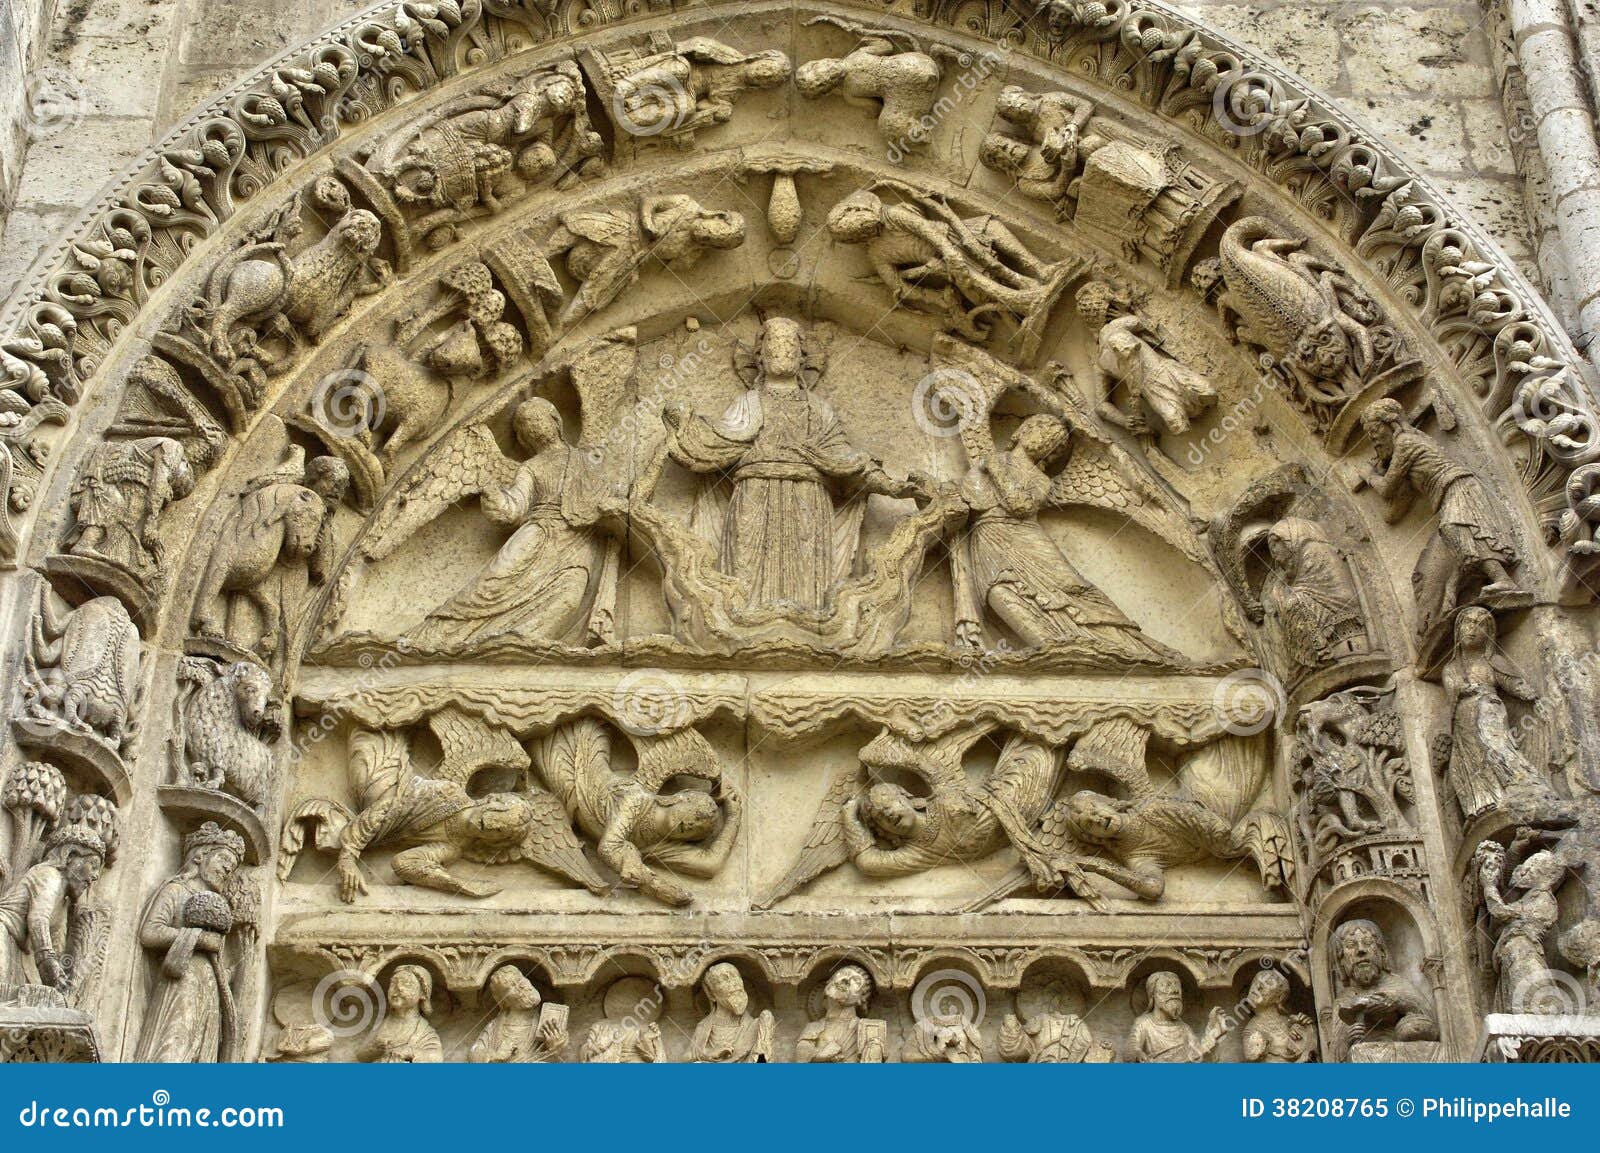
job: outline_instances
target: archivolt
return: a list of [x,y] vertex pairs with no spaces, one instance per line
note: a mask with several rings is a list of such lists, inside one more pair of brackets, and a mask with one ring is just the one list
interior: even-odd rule
[[[1245,203],[1253,208],[1297,202],[1316,240],[1403,314],[1391,317],[1418,344],[1436,389],[1453,395],[1441,413],[1479,411],[1504,445],[1506,469],[1521,476],[1547,538],[1561,537],[1571,575],[1582,579],[1592,547],[1591,490],[1600,480],[1587,366],[1572,350],[1548,309],[1487,238],[1367,130],[1277,67],[1157,3],[1117,0],[1100,7],[1055,2],[1026,17],[1003,0],[971,0],[871,12],[929,40],[947,42],[966,66],[994,55],[1016,78],[1096,89],[1094,97],[1126,120],[1175,124],[1194,150],[1249,178]],[[163,311],[214,253],[233,246],[291,189],[304,186],[321,165],[372,149],[387,126],[472,88],[483,76],[522,61],[568,58],[592,41],[667,28],[666,5],[479,0],[426,4],[406,0],[377,7],[277,61],[190,117],[85,216],[12,301],[0,346],[0,397],[4,397],[0,557],[14,561],[37,524],[52,425],[69,425],[76,445],[91,437],[90,403],[117,395],[121,368],[164,323]],[[794,25],[813,16],[810,4],[738,6],[745,48],[754,35],[787,46]],[[1013,212],[1018,228],[1049,233],[1044,217]]]

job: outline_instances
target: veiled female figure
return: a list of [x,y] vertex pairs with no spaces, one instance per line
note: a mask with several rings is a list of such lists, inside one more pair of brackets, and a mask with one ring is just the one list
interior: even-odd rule
[[529,456],[517,469],[510,485],[482,493],[481,507],[488,520],[517,528],[498,553],[463,589],[432,611],[411,634],[413,644],[425,648],[465,643],[491,636],[513,634],[529,639],[574,643],[582,641],[589,618],[590,592],[605,568],[607,541],[595,521],[602,486],[589,473],[580,453],[563,439],[560,413],[547,401],[536,397],[518,405],[512,420],[517,443]]
[[1512,733],[1502,690],[1522,701],[1533,701],[1536,692],[1496,651],[1496,626],[1492,614],[1481,606],[1462,609],[1455,622],[1455,651],[1443,674],[1452,720],[1447,774],[1465,819],[1470,819],[1503,802],[1509,790],[1515,789],[1534,801],[1552,796],[1549,785],[1518,747]]
[[159,958],[155,990],[142,1030],[134,1060],[142,1062],[227,1062],[235,1059],[239,1022],[230,985],[231,971],[224,959],[225,941],[232,927],[232,911],[224,892],[244,855],[243,839],[236,833],[208,821],[186,838],[183,869],[159,888],[146,908],[140,930],[140,945]]
[[730,963],[720,962],[707,969],[702,985],[710,1004],[710,1012],[698,1024],[691,1040],[690,1061],[698,1063],[767,1063],[772,1060],[775,1020],[771,1011],[763,1010],[758,1016],[749,1013],[749,998],[739,971]]
[[[912,481],[894,481],[878,462],[850,444],[832,407],[812,392],[817,366],[808,362],[801,329],[793,319],[773,318],[763,325],[755,357],[753,386],[715,422],[693,414],[681,405],[669,405],[664,412],[671,458],[690,471],[730,475],[734,490],[722,524],[719,569],[743,582],[747,607],[780,605],[816,613],[827,612],[841,562],[847,566],[851,556],[836,554],[834,490],[907,498],[920,490]],[[853,540],[839,544],[839,552],[855,549]]]
[[1182,661],[1182,656],[1146,636],[1105,595],[1077,572],[1039,523],[1039,514],[1049,500],[1052,482],[1044,467],[1068,450],[1071,438],[1067,426],[1055,417],[1043,414],[1027,417],[1018,428],[1008,450],[993,449],[973,458],[959,491],[973,514],[968,535],[953,552],[957,573],[958,641],[976,645],[981,637],[981,618],[985,607],[1031,648],[1076,642],[1114,659],[1141,661]]
[[1318,525],[1302,517],[1284,517],[1264,532],[1272,565],[1260,592],[1265,613],[1285,650],[1304,668],[1315,668],[1341,655],[1341,649],[1365,635],[1359,598],[1341,555]]

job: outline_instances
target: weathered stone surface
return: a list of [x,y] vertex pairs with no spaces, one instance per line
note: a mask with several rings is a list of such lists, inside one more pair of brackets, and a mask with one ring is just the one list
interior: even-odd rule
[[[5,244],[14,277],[114,167],[144,164],[42,275],[0,357],[9,492],[0,523],[9,726],[0,745],[7,901],[26,929],[0,937],[0,1001],[30,1010],[27,1051],[145,1060],[1010,1062],[1469,1059],[1485,1035],[1499,1055],[1594,1048],[1554,1024],[1592,985],[1600,908],[1574,878],[1600,854],[1592,660],[1600,478],[1588,377],[1505,257],[1453,226],[1472,220],[1526,255],[1528,212],[1471,6],[1192,5],[1351,107],[1380,138],[1355,142],[1292,80],[1225,131],[1167,58],[1103,53],[1104,75],[1013,51],[990,68],[945,24],[838,3],[754,11],[694,6],[652,37],[601,12],[555,54],[503,61],[507,16],[432,4],[378,10],[357,53],[342,37],[259,77],[222,117],[147,151],[155,120],[346,11],[344,3],[207,3],[179,26],[161,4],[69,9],[53,50],[87,79],[80,118],[32,145]],[[1581,193],[1546,214],[1564,239],[1600,210]],[[1226,58],[1201,31],[1183,42],[1209,66]],[[404,62],[379,61],[402,27],[414,39]],[[450,20],[482,21],[461,53]],[[1482,922],[1495,948],[1458,947]]]

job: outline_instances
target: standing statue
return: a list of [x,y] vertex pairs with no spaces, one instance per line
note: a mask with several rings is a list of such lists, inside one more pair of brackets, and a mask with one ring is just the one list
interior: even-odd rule
[[1456,615],[1454,653],[1444,669],[1444,684],[1452,726],[1437,744],[1438,751],[1448,750],[1447,776],[1465,821],[1511,801],[1518,807],[1542,807],[1557,800],[1543,773],[1525,756],[1514,737],[1502,692],[1525,702],[1535,701],[1538,693],[1497,650],[1495,619],[1487,609],[1471,605]]
[[1405,516],[1417,495],[1424,497],[1438,521],[1416,564],[1412,578],[1421,636],[1450,616],[1471,586],[1478,585],[1476,600],[1494,607],[1525,595],[1510,573],[1521,561],[1519,551],[1485,485],[1472,471],[1450,459],[1430,436],[1413,427],[1397,401],[1386,399],[1374,402],[1362,414],[1361,423],[1370,440],[1378,470],[1366,478],[1386,504],[1386,520],[1393,524]]
[[237,833],[207,821],[184,839],[184,867],[157,890],[144,911],[139,932],[140,945],[156,959],[155,988],[145,1016],[134,1060],[145,1062],[230,1062],[237,1059],[241,1030],[232,983],[239,964],[227,963],[227,942],[236,918],[227,894],[244,854],[244,841]]
[[[272,657],[279,649],[290,608],[266,590],[269,579],[282,564],[305,560],[309,582],[319,585],[330,572],[334,558],[333,515],[349,484],[349,472],[343,461],[327,455],[306,463],[303,450],[296,444],[281,467],[253,480],[239,493],[216,534],[216,545],[202,579],[191,624],[197,633]],[[252,647],[244,640],[252,633],[238,611],[246,602],[256,610],[258,638]]]
[[[1096,338],[1097,368],[1103,380],[1093,391],[1102,398],[1097,410],[1105,419],[1139,437],[1151,440],[1159,435],[1178,436],[1190,430],[1191,422],[1216,404],[1217,391],[1202,373],[1183,364],[1163,348],[1159,335],[1105,282],[1094,281],[1081,288],[1076,295],[1077,311]],[[1113,398],[1120,386],[1123,403],[1118,405]]]
[[1339,979],[1339,991],[1333,1007],[1338,1022],[1331,1046],[1333,1060],[1351,1060],[1351,1047],[1368,1042],[1438,1041],[1440,1031],[1431,1001],[1410,981],[1395,972],[1382,930],[1371,920],[1358,918],[1342,922],[1329,937],[1329,946]]
[[771,1010],[763,1010],[758,1015],[750,1013],[749,997],[738,969],[732,963],[720,962],[709,967],[702,981],[702,987],[711,1009],[697,1026],[691,1039],[689,1061],[699,1063],[771,1063],[774,1054],[775,1018]]
[[1345,560],[1318,524],[1304,518],[1289,515],[1262,532],[1271,566],[1259,592],[1263,615],[1280,648],[1302,668],[1317,668],[1355,649],[1367,637],[1360,600]]
[[488,982],[488,993],[496,1009],[495,1015],[483,1029],[469,1051],[468,1060],[474,1063],[545,1063],[559,1061],[569,1042],[566,1005],[541,1004],[541,997],[531,981],[515,965],[505,964],[494,970]]
[[1219,1007],[1211,1008],[1204,1035],[1199,1038],[1183,1019],[1183,991],[1180,977],[1172,971],[1159,971],[1150,975],[1144,982],[1150,1007],[1134,1021],[1129,1034],[1124,1055],[1125,1061],[1152,1063],[1194,1063],[1208,1059],[1227,1030],[1226,1013]]
[[806,20],[806,27],[824,23],[835,25],[860,38],[856,47],[844,58],[822,58],[805,63],[795,71],[795,86],[806,99],[817,99],[837,90],[848,102],[878,109],[877,128],[893,149],[903,152],[926,147],[930,135],[926,123],[934,107],[943,72],[938,56],[958,57],[957,51],[938,43],[925,47],[915,36],[893,29],[872,27],[826,15]]
[[[636,738],[637,770],[631,774],[612,771],[610,731],[595,718],[582,717],[549,733],[539,744],[537,763],[539,774],[577,827],[596,842],[599,857],[627,884],[666,904],[680,906],[692,903],[693,893],[667,875],[674,873],[697,877],[714,877],[728,860],[742,824],[743,802],[708,741],[692,727]],[[708,782],[710,792],[690,787],[668,792],[666,786],[677,777]]]
[[1509,901],[1501,889],[1508,856],[1506,849],[1492,840],[1479,844],[1474,857],[1485,910],[1492,925],[1499,928],[1492,955],[1498,975],[1495,1000],[1497,1010],[1502,1013],[1555,1014],[1575,1011],[1570,994],[1547,963],[1547,946],[1561,916],[1555,892],[1567,878],[1566,868],[1554,853],[1543,849],[1526,856],[1505,879],[1507,890],[1522,890],[1521,896]]
[[830,405],[813,391],[826,361],[793,319],[767,319],[753,350],[742,346],[736,363],[749,388],[716,422],[691,413],[679,402],[664,408],[670,458],[694,472],[729,476],[734,489],[720,530],[720,570],[742,581],[747,607],[778,605],[804,612],[826,613],[836,584],[849,573],[855,551],[857,530],[865,500],[846,501],[854,520],[839,524],[834,495],[879,494],[897,499],[926,493],[920,479],[894,480],[876,460],[851,445]]
[[157,581],[164,556],[159,536],[160,521],[167,506],[191,493],[196,477],[182,442],[162,435],[128,440],[104,441],[95,448],[74,480],[69,502],[75,519],[65,544],[70,555],[104,562],[141,581]]
[[1314,1022],[1305,1014],[1290,1014],[1284,1011],[1290,988],[1287,978],[1275,969],[1263,969],[1252,981],[1244,1000],[1249,1013],[1242,1030],[1243,1059],[1247,1062],[1300,1063],[1309,1061],[1316,1051],[1316,1034]]
[[[827,216],[828,231],[838,243],[863,245],[874,273],[892,295],[893,302],[939,317],[949,330],[975,343],[989,340],[995,316],[1009,316],[1017,326],[1015,342],[1019,356],[1026,361],[1037,351],[1052,307],[1069,280],[1082,269],[1082,261],[1071,258],[1052,263],[1036,259],[1021,240],[992,214],[963,218],[940,194],[928,194],[897,180],[880,180],[840,201]],[[879,192],[893,192],[901,199],[887,203]]]
[[357,1052],[357,1060],[370,1063],[438,1063],[443,1061],[443,1047],[438,1034],[427,1018],[432,1012],[433,977],[427,968],[416,964],[402,964],[394,970],[387,987],[386,1010],[378,1026]]
[[868,972],[859,965],[847,963],[835,970],[823,987],[824,1015],[804,1028],[798,1042],[795,1059],[797,1063],[882,1063],[887,1059],[887,1022],[862,1016],[873,993],[873,981]]

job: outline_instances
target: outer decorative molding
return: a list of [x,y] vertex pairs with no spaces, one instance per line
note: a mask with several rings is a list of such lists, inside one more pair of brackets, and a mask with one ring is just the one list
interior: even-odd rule
[[[1024,14],[1003,0],[914,2],[908,17],[1002,44],[1094,80],[1224,146],[1297,197],[1349,247],[1412,301],[1416,315],[1471,384],[1489,419],[1526,445],[1525,482],[1580,580],[1595,558],[1600,464],[1589,371],[1538,297],[1483,234],[1375,137],[1292,76],[1175,11],[1148,0],[1111,2],[1098,19],[1079,19],[1072,4]],[[204,241],[296,164],[331,151],[345,130],[448,80],[595,26],[669,11],[670,3],[562,2],[549,7],[526,0],[457,0],[430,6],[403,0],[352,19],[264,68],[183,122],[109,194],[85,212],[62,247],[30,276],[0,322],[0,409],[6,430],[0,561],[15,560],[32,491],[28,475],[49,450],[37,429],[80,401],[97,370],[159,289]]]

